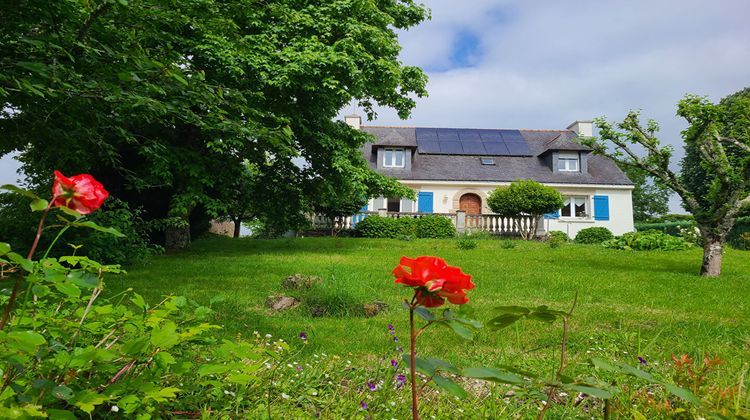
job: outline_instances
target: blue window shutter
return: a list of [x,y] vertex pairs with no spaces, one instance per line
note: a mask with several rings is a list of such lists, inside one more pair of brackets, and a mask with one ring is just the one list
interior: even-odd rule
[[544,219],[557,219],[560,217],[559,210],[557,210],[551,213],[544,214]]
[[[358,213],[352,216],[352,227],[356,227],[356,224],[363,220],[368,215],[360,213]],[[368,210],[368,204],[365,204],[361,210],[360,208],[360,212],[367,212]]]
[[594,206],[594,220],[600,220],[605,221],[610,220],[609,209],[609,196],[593,196]]
[[418,192],[418,212],[423,213],[433,213],[433,192]]

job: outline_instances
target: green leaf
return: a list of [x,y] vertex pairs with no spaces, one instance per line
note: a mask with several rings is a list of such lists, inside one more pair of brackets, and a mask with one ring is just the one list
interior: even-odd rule
[[6,255],[9,260],[14,263],[18,265],[23,269],[28,272],[32,272],[34,268],[33,262],[28,259],[23,257],[15,252],[8,252]]
[[[436,368],[428,359],[415,358],[415,370],[427,376],[432,376],[435,372]],[[402,358],[406,364],[410,368],[411,366],[411,362],[409,354],[403,354]]]
[[83,217],[83,215],[76,211],[72,209],[65,206],[59,206],[61,207],[57,207],[60,211],[75,218],[75,219],[79,219]]
[[523,315],[519,315],[510,313],[506,313],[508,314],[501,315],[489,321],[490,328],[495,329],[500,329],[505,328],[511,325],[517,321],[522,318]]
[[76,420],[77,418],[73,413],[67,410],[53,409],[48,409],[47,414],[51,420]]
[[30,207],[32,211],[41,211],[45,210],[49,206],[49,202],[46,200],[40,198],[36,198],[30,203]]
[[530,319],[537,320],[545,322],[553,322],[558,318],[554,313],[544,310],[546,311],[535,311],[527,315],[527,318]]
[[435,371],[439,370],[457,375],[461,375],[461,371],[452,364],[446,361],[440,359],[434,358],[429,358],[425,360],[435,367]]
[[432,378],[435,384],[442,389],[452,395],[461,398],[465,398],[467,395],[466,391],[452,380],[448,378],[438,375],[437,375]]
[[143,310],[146,310],[147,306],[145,301],[143,297],[139,294],[138,293],[134,293],[132,298],[130,299],[132,303],[136,305],[138,307]]
[[38,347],[46,343],[45,337],[33,331],[12,331],[7,334],[9,341],[17,348],[22,351],[29,353],[35,352]]
[[11,247],[8,243],[2,242],[0,242],[0,256],[2,256],[6,254],[11,251]]
[[523,384],[524,380],[518,376],[512,373],[493,368],[476,367],[474,368],[467,368],[463,370],[462,374],[467,377],[501,383],[512,384]]
[[0,186],[0,189],[2,189],[10,191],[14,193],[22,195],[32,199],[36,199],[40,198],[38,197],[32,192],[21,188],[11,184],[7,184]]
[[80,297],[81,292],[79,288],[75,285],[70,283],[57,283],[53,285],[58,291],[70,297],[75,298]]
[[663,384],[666,390],[672,394],[686,401],[696,405],[701,405],[700,399],[695,396],[692,392],[688,390],[674,385],[668,384]]
[[52,389],[51,394],[55,397],[59,399],[66,400],[68,400],[73,397],[73,392],[69,387],[62,385],[60,386],[56,386],[56,387]]
[[36,296],[41,297],[45,296],[50,293],[50,289],[49,287],[45,285],[35,284],[32,288],[32,293]]
[[154,328],[151,334],[151,344],[160,349],[167,349],[180,342],[180,336],[176,331],[177,325],[173,322],[167,320],[162,327]]
[[581,385],[571,384],[564,386],[565,389],[573,391],[580,392],[599,398],[604,399],[610,399],[613,395],[612,393],[606,390],[591,386],[587,385]]
[[591,358],[591,364],[596,368],[611,372],[615,372],[619,371],[619,369],[608,362],[602,359],[598,358]]
[[495,307],[492,311],[499,314],[517,314],[524,315],[529,313],[531,311],[528,308],[519,306],[501,306]]
[[77,393],[72,403],[88,414],[91,414],[97,405],[99,405],[109,400],[111,398],[94,392],[89,390],[84,390]]
[[99,225],[92,221],[86,221],[82,222],[75,222],[70,225],[77,227],[83,227],[110,234],[116,237],[125,237],[125,235],[119,232],[117,229],[109,227],[103,227]]
[[441,324],[446,326],[450,328],[458,335],[465,339],[473,339],[473,331],[472,331],[464,325],[459,322],[455,320],[450,319],[444,321],[438,322]]
[[436,319],[434,315],[427,308],[421,307],[418,307],[413,311],[423,319],[428,322],[433,321]]
[[232,369],[232,366],[227,364],[204,364],[199,367],[197,372],[199,376],[216,375],[225,373],[231,369]]

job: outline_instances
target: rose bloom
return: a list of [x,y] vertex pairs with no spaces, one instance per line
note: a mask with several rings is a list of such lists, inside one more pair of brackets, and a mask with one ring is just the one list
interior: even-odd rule
[[88,214],[98,209],[109,195],[101,183],[94,179],[91,175],[83,174],[67,177],[55,169],[54,174],[55,177],[52,190],[54,196],[53,201],[53,205],[60,207],[66,207],[76,211],[81,214]]
[[453,304],[464,304],[469,301],[465,291],[473,289],[475,285],[471,280],[471,276],[463,272],[459,267],[449,266],[442,258],[427,256],[422,256],[415,259],[402,257],[399,265],[392,271],[396,278],[395,283],[402,284],[416,289],[415,293],[417,302],[426,307],[437,307],[443,305],[446,299]]

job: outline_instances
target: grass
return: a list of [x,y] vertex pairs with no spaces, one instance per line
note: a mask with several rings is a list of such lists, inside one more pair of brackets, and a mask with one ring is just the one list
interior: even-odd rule
[[[707,356],[717,356],[725,362],[711,379],[717,386],[736,386],[743,378],[750,362],[750,259],[745,251],[727,250],[721,279],[699,278],[701,250],[670,252],[633,252],[610,250],[597,246],[567,244],[555,249],[543,243],[518,242],[514,248],[501,241],[480,239],[475,249],[460,250],[455,240],[375,240],[352,238],[315,238],[260,240],[211,237],[196,241],[190,250],[154,258],[143,265],[130,268],[129,275],[109,280],[108,285],[117,291],[131,286],[152,303],[169,294],[183,295],[207,306],[212,299],[224,300],[213,305],[225,336],[251,335],[255,330],[293,341],[302,330],[308,333],[310,345],[303,358],[322,352],[366,362],[395,352],[386,326],[391,322],[405,344],[408,314],[400,305],[410,292],[393,284],[392,270],[401,256],[438,255],[475,277],[476,288],[469,293],[476,319],[488,321],[491,307],[503,305],[546,305],[561,310],[569,308],[576,292],[580,294],[569,338],[570,358],[580,362],[592,356],[638,365],[638,356],[644,357],[651,367],[671,365],[671,355],[689,354],[700,361]],[[446,330],[429,331],[419,339],[423,355],[441,357],[460,365],[513,365],[551,374],[557,365],[560,326],[523,322],[499,332],[483,331],[469,344]],[[284,291],[281,286],[282,279],[296,273],[320,276],[324,282],[307,291]],[[276,314],[265,308],[267,296],[282,293],[302,298],[302,306]],[[361,305],[375,301],[385,302],[389,308],[371,319],[362,315]],[[750,406],[747,389],[740,386],[737,405]],[[321,305],[329,309],[326,316],[313,316],[310,308]]]

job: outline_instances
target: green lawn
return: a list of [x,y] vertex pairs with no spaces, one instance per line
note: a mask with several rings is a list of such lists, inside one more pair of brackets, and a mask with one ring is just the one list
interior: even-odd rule
[[[639,355],[648,360],[650,370],[670,365],[671,356],[687,353],[698,359],[714,355],[726,361],[711,380],[718,385],[735,386],[745,379],[750,356],[750,254],[730,249],[726,253],[722,278],[708,280],[697,276],[701,258],[701,250],[673,252],[632,252],[608,250],[598,246],[566,245],[554,249],[545,244],[514,241],[515,248],[507,248],[501,240],[481,240],[475,250],[459,250],[454,240],[375,240],[352,238],[311,238],[268,240],[235,239],[212,237],[196,241],[189,251],[154,258],[144,265],[131,267],[127,276],[109,280],[110,289],[133,288],[154,303],[167,294],[183,295],[206,306],[216,296],[225,300],[213,306],[217,313],[216,322],[225,326],[222,334],[250,336],[255,330],[294,342],[300,331],[306,331],[311,342],[302,359],[322,351],[362,361],[394,354],[394,344],[387,333],[387,324],[394,324],[399,335],[406,341],[407,314],[400,302],[409,296],[408,290],[393,284],[392,270],[401,256],[438,255],[472,275],[477,286],[469,294],[476,318],[484,322],[491,317],[490,308],[500,305],[546,305],[558,309],[568,309],[577,290],[579,297],[569,342],[571,358],[580,362],[593,355],[637,365]],[[469,344],[446,330],[427,331],[420,345],[423,355],[443,357],[460,365],[514,365],[552,372],[555,367],[560,335],[560,326],[524,322],[500,332],[483,331]],[[307,292],[286,292],[303,299],[303,306],[273,315],[264,306],[267,296],[284,292],[280,281],[295,273],[318,275],[325,279],[321,285]],[[389,309],[370,319],[359,314],[358,305],[374,301],[387,302]],[[320,318],[311,315],[311,306],[325,306],[331,314]],[[749,407],[747,386],[739,389],[738,403]]]

